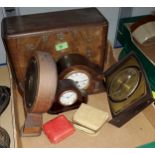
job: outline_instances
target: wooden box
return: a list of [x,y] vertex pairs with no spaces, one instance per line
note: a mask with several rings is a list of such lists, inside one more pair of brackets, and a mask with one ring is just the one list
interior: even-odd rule
[[18,87],[22,90],[26,68],[29,60],[34,52],[34,51],[39,50],[46,51],[50,52],[56,61],[61,57],[66,54],[73,53],[79,53],[85,56],[94,63],[104,69],[104,65],[106,54],[107,33],[108,29],[108,22],[100,12],[95,8],[86,8],[82,9],[72,10],[67,11],[55,12],[48,13],[19,16],[4,18],[2,22],[2,36],[11,65],[11,67],[16,78]]

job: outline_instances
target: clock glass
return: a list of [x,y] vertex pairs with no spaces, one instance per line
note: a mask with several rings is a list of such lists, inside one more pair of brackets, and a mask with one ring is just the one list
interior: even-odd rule
[[79,89],[87,89],[89,85],[90,81],[90,79],[87,73],[86,73],[82,71],[77,71],[79,72],[73,72],[69,73],[66,77],[68,79],[70,79],[74,81]]
[[126,68],[122,70],[114,76],[114,77],[111,82],[108,90],[109,96],[112,100],[117,102],[118,100],[118,102],[122,101],[126,99],[133,94],[137,87],[139,83],[140,78],[140,74],[139,70],[135,67],[129,67],[127,68]]
[[73,90],[69,90],[64,92],[63,92],[60,97],[59,100],[60,103],[64,106],[68,106],[73,105],[76,101],[78,97],[76,92],[72,91]]
[[37,64],[35,59],[32,59],[32,60],[28,67],[26,74],[25,88],[26,92],[25,90],[25,96],[26,106],[29,108],[31,108],[33,105],[35,98],[37,89],[38,77],[38,73]]

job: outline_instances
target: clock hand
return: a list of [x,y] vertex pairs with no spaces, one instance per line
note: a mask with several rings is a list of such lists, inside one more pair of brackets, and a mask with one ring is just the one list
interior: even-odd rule
[[129,90],[131,86],[127,84],[129,80],[133,79],[136,74],[137,73],[130,75],[128,76],[130,77],[126,78],[128,79],[123,81],[123,85],[121,85],[121,87],[125,87],[128,91]]
[[124,80],[122,81],[119,86],[115,91],[116,92],[120,91],[119,92],[121,91],[121,89],[126,82],[127,81],[130,79],[125,80],[127,79]]
[[123,82],[121,82],[119,86],[115,91],[117,92],[117,91],[121,90],[122,86],[123,86]]
[[72,93],[71,95],[66,98],[69,98],[73,96],[73,95]]
[[129,80],[133,79],[136,74],[137,73],[133,74],[132,73],[132,77],[130,74],[130,77],[124,82],[124,86],[128,89],[132,86],[127,84]]
[[116,95],[120,93],[121,91],[121,89],[118,90],[113,93]]

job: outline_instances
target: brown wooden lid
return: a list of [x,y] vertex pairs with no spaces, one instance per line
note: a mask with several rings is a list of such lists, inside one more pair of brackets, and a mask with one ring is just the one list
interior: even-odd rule
[[37,14],[27,15],[11,17],[4,18],[2,22],[4,37],[11,37],[11,36],[35,32],[42,32],[53,29],[68,27],[81,25],[90,24],[97,24],[101,23],[105,25],[109,24],[108,23],[104,16],[95,8],[85,8],[83,9],[78,9],[65,11],[53,12]]

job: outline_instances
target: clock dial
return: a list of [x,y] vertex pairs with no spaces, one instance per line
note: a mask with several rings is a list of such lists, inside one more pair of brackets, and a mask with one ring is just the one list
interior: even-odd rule
[[59,102],[64,106],[68,106],[72,105],[76,102],[78,97],[77,98],[77,93],[71,90],[67,91],[66,91],[62,93],[59,99]]
[[73,53],[75,54],[66,54],[57,61],[58,75],[60,76],[58,77],[61,81],[63,79],[67,79],[71,80],[75,83],[77,88],[89,94],[95,94],[93,93],[103,92],[105,89],[103,83],[104,78],[103,71],[99,65],[93,63],[86,58],[86,57],[79,54]]
[[85,92],[78,89],[74,81],[69,79],[62,79],[64,80],[59,80],[58,83],[57,91],[54,104],[51,107],[48,112],[50,114],[56,114],[67,111],[72,110],[78,108],[81,104],[82,103],[86,103],[87,101],[87,94]]
[[78,72],[73,72],[67,75],[66,78],[69,79],[73,80],[76,84],[79,89],[87,89],[89,85],[90,81],[88,74],[80,71],[76,71]]
[[137,87],[139,82],[140,78],[139,70],[137,68],[133,67],[129,67],[127,68],[126,68],[121,71],[117,74],[115,76],[112,80],[108,91],[109,91],[109,97],[113,100],[117,102],[118,101],[122,101],[126,99],[133,94]]

